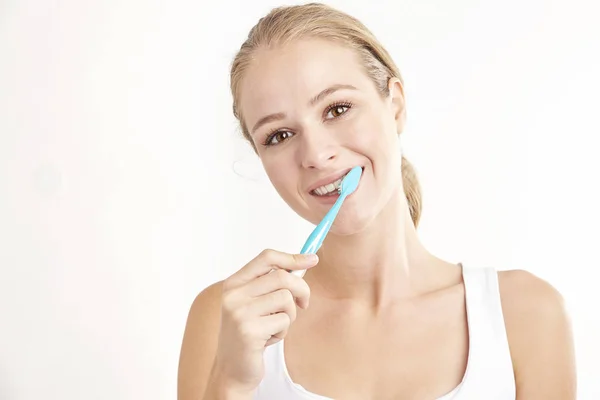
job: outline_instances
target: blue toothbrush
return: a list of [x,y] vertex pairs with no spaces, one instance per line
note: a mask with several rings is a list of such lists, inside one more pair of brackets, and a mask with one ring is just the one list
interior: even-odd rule
[[[316,253],[319,249],[338,213],[345,199],[357,189],[362,173],[362,168],[358,166],[351,169],[347,175],[343,179],[338,189],[339,197],[332,207],[321,221],[309,236],[300,253],[303,254],[312,253]],[[291,272],[293,274],[302,277],[307,270],[296,270]]]

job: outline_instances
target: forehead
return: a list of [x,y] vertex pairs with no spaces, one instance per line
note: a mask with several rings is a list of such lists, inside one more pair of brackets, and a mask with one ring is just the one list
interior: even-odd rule
[[282,47],[258,50],[241,83],[239,95],[239,105],[243,112],[247,123],[251,123],[266,113],[283,112],[307,105],[309,99],[327,87],[337,84],[347,84],[355,86],[360,90],[367,90],[371,82],[356,51],[334,42],[322,40],[303,40],[289,43]]

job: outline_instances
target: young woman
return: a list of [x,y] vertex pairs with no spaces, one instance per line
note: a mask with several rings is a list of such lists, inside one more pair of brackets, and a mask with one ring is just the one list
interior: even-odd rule
[[[569,322],[559,293],[551,285],[522,270],[502,271],[450,263],[433,256],[420,242],[416,230],[421,212],[420,189],[412,167],[400,153],[398,143],[406,118],[402,76],[388,53],[360,21],[320,3],[274,9],[254,27],[232,63],[231,78],[234,112],[277,192],[298,215],[317,225],[337,198],[330,186],[356,165],[364,169],[358,189],[346,201],[317,256],[302,256],[267,249],[230,277],[205,289],[192,304],[181,350],[178,390],[180,400],[245,399],[299,400],[304,399],[515,399],[575,400],[576,383],[573,346]],[[307,269],[303,279],[287,271]]]

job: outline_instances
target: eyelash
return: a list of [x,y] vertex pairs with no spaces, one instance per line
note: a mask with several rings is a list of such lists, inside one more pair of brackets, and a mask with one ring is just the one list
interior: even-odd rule
[[[337,119],[344,116],[353,105],[351,102],[336,102],[329,105],[325,110],[325,115],[329,114],[333,110],[339,107],[348,108],[342,114],[337,117],[333,117],[333,119]],[[286,132],[289,132],[289,130],[283,129],[275,129],[269,133],[263,143],[263,145],[267,147],[274,146],[286,140],[286,139],[281,140],[279,143],[275,144],[271,143],[273,138],[278,134]]]

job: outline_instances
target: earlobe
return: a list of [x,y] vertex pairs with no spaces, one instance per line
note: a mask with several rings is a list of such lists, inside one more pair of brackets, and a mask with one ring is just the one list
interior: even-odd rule
[[406,118],[406,114],[405,101],[404,90],[402,82],[396,77],[389,78],[388,84],[389,94],[394,114],[394,118],[397,124],[398,135],[403,131]]

